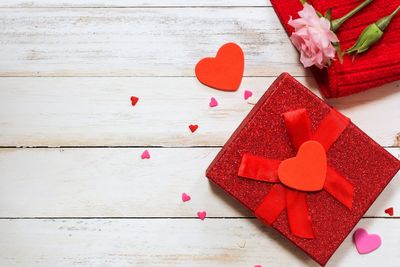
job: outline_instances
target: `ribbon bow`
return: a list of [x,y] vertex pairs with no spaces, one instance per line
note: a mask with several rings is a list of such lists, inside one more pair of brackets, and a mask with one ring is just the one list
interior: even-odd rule
[[[335,171],[332,167],[327,164],[326,157],[326,153],[350,123],[350,120],[333,109],[327,115],[321,122],[318,128],[313,133],[310,119],[305,108],[292,111],[283,114],[286,127],[292,144],[300,156],[300,152],[307,143],[312,143],[316,147],[320,146],[323,154],[318,160],[321,161],[321,167],[317,170],[311,170],[311,176],[322,175],[323,180],[314,182],[321,183],[320,186],[316,185],[310,190],[304,189],[300,189],[289,186],[282,173],[284,163],[293,160],[294,158],[283,161],[256,156],[247,153],[243,155],[238,174],[240,177],[272,183],[275,183],[255,211],[255,215],[267,224],[272,224],[278,217],[283,210],[287,210],[288,221],[291,232],[296,236],[304,238],[315,238],[309,213],[306,200],[307,192],[316,191],[324,189],[329,193],[338,201],[351,210],[354,192],[354,188],[347,179]],[[291,173],[296,175],[303,172],[304,169],[311,169],[301,165],[297,172]],[[304,181],[295,181],[295,183],[304,183]],[[302,177],[308,179],[313,177]]]

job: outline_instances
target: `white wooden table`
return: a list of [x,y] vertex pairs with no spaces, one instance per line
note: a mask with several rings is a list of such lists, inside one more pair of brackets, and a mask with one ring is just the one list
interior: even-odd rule
[[[0,0],[0,266],[255,266],[317,266],[312,261],[272,230],[258,222],[252,215],[205,178],[205,169],[227,139],[252,107],[242,96],[245,89],[253,90],[255,102],[275,78],[283,71],[289,72],[318,94],[315,82],[298,63],[298,55],[290,43],[270,4],[262,0]],[[372,254],[359,256],[349,237],[330,260],[330,266],[400,266],[400,181],[395,178],[358,225],[382,236],[383,246]],[[400,153],[400,81],[375,90],[328,102],[347,116],[374,139],[398,158]],[[239,91],[234,93],[219,92],[202,86],[193,75],[196,62],[202,57],[214,55],[219,46],[227,42],[236,42],[243,47],[246,58],[245,78]],[[198,210],[206,210],[208,215],[204,222],[195,217]],[[180,199],[182,191],[190,194],[193,200],[183,204]],[[141,160],[140,155],[144,149],[150,150],[151,160]],[[220,106],[210,109],[208,104],[211,97],[217,98]],[[132,94],[141,98],[135,108],[129,104]],[[187,128],[193,122],[201,126],[193,135]],[[389,206],[395,207],[395,217],[389,217],[384,211]]]

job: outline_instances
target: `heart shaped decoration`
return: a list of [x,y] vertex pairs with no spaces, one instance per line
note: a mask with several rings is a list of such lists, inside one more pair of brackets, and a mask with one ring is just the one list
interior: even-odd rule
[[139,98],[134,96],[131,96],[130,101],[131,99],[131,105],[134,106],[136,105],[139,100]]
[[145,150],[141,155],[141,159],[150,159],[150,154],[148,150]]
[[188,194],[184,193],[182,193],[182,201],[185,202],[192,200],[191,199],[191,198]]
[[246,90],[244,92],[244,99],[246,100],[252,96],[253,95],[252,91]]
[[241,47],[234,43],[227,43],[219,49],[215,58],[210,57],[200,60],[195,67],[195,72],[196,76],[201,83],[213,88],[225,91],[236,91],[239,87],[242,80],[244,69],[244,55]]
[[213,97],[212,96],[209,104],[209,107],[214,107],[218,106],[218,104],[217,100]]
[[393,207],[392,207],[385,209],[385,211],[384,212],[390,216],[393,216],[394,212],[394,211]]
[[318,141],[307,141],[302,144],[299,149],[296,157],[290,158],[281,162],[278,168],[278,176],[280,181],[285,185],[293,189],[310,192],[314,191],[318,191],[322,189],[325,183],[327,168],[327,161],[325,149]]
[[204,220],[206,216],[206,211],[200,211],[196,213],[198,214],[197,215],[200,220]]
[[365,229],[361,228],[360,228],[355,231],[353,235],[353,239],[355,243],[357,251],[361,254],[366,254],[371,252],[379,248],[381,244],[381,239],[379,235],[373,234],[368,234],[368,233]]
[[189,128],[192,133],[193,133],[197,130],[199,126],[197,124],[193,125],[191,125],[193,124],[189,125]]

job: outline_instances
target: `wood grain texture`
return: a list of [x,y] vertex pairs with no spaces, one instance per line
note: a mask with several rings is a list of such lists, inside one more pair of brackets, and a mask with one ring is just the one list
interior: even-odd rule
[[155,0],[84,0],[86,1],[78,0],[29,0],[31,1],[23,0],[0,0],[0,7],[18,7],[22,8],[39,7],[115,7],[151,7],[155,6],[160,7],[160,6],[169,7],[191,7],[195,6],[199,7],[208,6],[222,7],[241,6],[258,6],[260,7],[271,6],[269,0],[193,0],[161,0],[163,1]]
[[[205,178],[205,171],[220,148],[150,148],[151,159],[145,161],[140,158],[143,148],[83,148],[81,149],[0,149],[0,217],[195,217],[198,210],[206,210],[211,217],[235,217],[252,216],[249,212],[227,194]],[[399,173],[365,216],[389,216],[383,212],[389,206],[400,207],[400,192],[396,189],[400,187]],[[192,198],[191,202],[181,203],[181,192],[187,192]],[[400,158],[400,148],[388,150],[396,157]],[[395,215],[400,216],[396,208]]]
[[[201,267],[218,266],[240,267],[257,265],[283,267],[290,266],[307,266],[316,267],[319,266],[273,230],[263,225],[255,219],[243,219],[221,220],[207,219],[203,221],[192,219],[187,220],[149,219],[134,220],[130,219],[114,220],[73,220],[0,220],[0,227],[0,265],[5,266],[151,266]],[[362,266],[378,266],[384,263],[386,267],[397,267],[400,260],[398,249],[400,245],[399,239],[393,237],[399,234],[400,220],[380,219],[363,219],[357,226],[366,228],[373,233],[379,233],[384,241],[382,247],[371,254],[361,256],[357,253],[350,236],[344,241],[327,266],[341,266],[345,267]]]
[[288,38],[272,8],[235,7],[237,8],[86,8],[40,8],[30,9],[16,8],[0,8],[0,76],[193,76],[195,63],[205,56],[213,56],[221,45],[228,42],[235,42],[242,46],[246,59],[245,76],[275,76],[286,70],[300,76],[306,75],[298,60],[298,55]]
[[[275,78],[283,71],[289,72],[318,94],[314,81],[298,62],[298,54],[290,43],[268,0],[41,0],[0,0],[0,147],[0,211],[0,266],[234,266],[317,266],[309,258],[272,230],[255,219],[247,210],[205,178],[204,171],[224,143]],[[400,81],[363,93],[327,102],[343,113],[380,144],[388,147],[389,152],[400,159]],[[359,225],[383,236],[383,246],[371,255],[358,256],[349,236],[327,266],[399,266],[400,183],[397,175],[363,218]],[[201,57],[214,55],[220,45],[232,41],[242,45],[246,56],[246,77],[239,91],[234,93],[219,92],[205,87],[194,78],[194,66]],[[194,218],[198,210],[206,210],[211,217],[203,221]],[[76,148],[12,148],[21,146],[67,146]],[[140,153],[146,148],[150,150],[151,160],[140,160]],[[247,89],[253,90],[254,98],[244,101],[242,92]],[[190,123],[199,123],[200,129],[193,135],[187,128]],[[181,202],[181,192],[189,193],[193,199],[185,204]],[[395,207],[395,217],[388,218],[384,211],[389,206]],[[208,106],[211,97],[217,98],[219,106],[210,110]],[[137,106],[131,107],[129,99],[132,94],[140,98]],[[181,148],[157,148],[153,146],[177,147]]]
[[[255,103],[276,77],[245,78],[239,91],[232,93],[222,92],[205,87],[192,77],[150,77],[114,77],[92,78],[84,77],[16,78],[2,77],[0,81],[0,146],[7,146],[222,146],[253,106],[247,102]],[[351,118],[353,122],[383,146],[400,146],[396,137],[399,132],[400,112],[398,105],[400,101],[400,81],[385,86],[352,96],[335,100],[328,100],[328,103]],[[299,81],[319,94],[313,79],[299,77]],[[247,101],[243,100],[243,92],[246,88],[254,91],[254,98]],[[219,102],[219,106],[214,108],[208,106],[211,97],[215,97]],[[199,128],[193,135],[188,128],[188,124],[199,124]],[[136,106],[132,107],[130,101],[132,95],[141,98]]]

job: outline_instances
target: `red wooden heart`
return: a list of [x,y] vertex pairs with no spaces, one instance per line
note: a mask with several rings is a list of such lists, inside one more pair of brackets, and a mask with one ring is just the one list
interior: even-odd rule
[[196,76],[201,83],[213,88],[225,91],[236,91],[240,86],[244,70],[244,55],[242,50],[236,43],[227,43],[220,48],[215,58],[210,57],[200,60],[197,64],[195,70]]
[[307,191],[318,191],[322,189],[324,185],[326,177],[327,165],[326,153],[324,147],[319,142],[313,141],[307,141],[300,146],[296,157],[290,158],[281,162],[278,168],[278,172],[279,180],[285,185],[296,190]]

